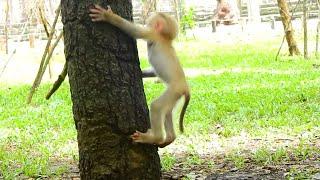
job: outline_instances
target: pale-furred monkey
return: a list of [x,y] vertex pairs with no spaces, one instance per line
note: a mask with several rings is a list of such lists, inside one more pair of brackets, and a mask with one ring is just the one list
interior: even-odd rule
[[[151,129],[144,133],[137,131],[131,136],[134,142],[153,144],[155,144],[161,147],[165,147],[174,141],[176,137],[173,126],[172,117],[172,111],[177,101],[183,96],[186,98],[180,116],[179,126],[182,133],[183,131],[183,118],[190,99],[189,87],[186,81],[184,72],[176,55],[175,50],[172,45],[172,42],[178,34],[178,26],[176,21],[170,16],[163,13],[157,13],[149,18],[147,21],[147,26],[139,26],[132,23],[113,13],[110,7],[105,9],[100,6],[96,5],[90,9],[90,16],[94,22],[101,21],[107,22],[119,28],[134,38],[147,40],[148,50],[148,58],[150,63],[153,67],[158,77],[162,79],[168,87],[162,95],[151,103],[150,112]],[[166,133],[164,135],[164,128]]]

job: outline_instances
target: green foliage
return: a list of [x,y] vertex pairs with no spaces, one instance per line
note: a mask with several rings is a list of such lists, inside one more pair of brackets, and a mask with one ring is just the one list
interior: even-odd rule
[[200,156],[196,153],[192,154],[191,154],[187,157],[186,161],[187,165],[192,165],[190,166],[194,165],[198,165],[202,164],[203,161]]
[[281,148],[277,149],[276,150],[272,155],[271,157],[273,162],[276,163],[282,163],[280,162],[284,161],[288,159],[288,154],[286,150],[287,149]]
[[237,167],[239,169],[241,169],[245,167],[245,159],[244,155],[240,154],[242,153],[238,151],[236,152],[235,152],[227,156],[227,159],[233,162],[236,168]]
[[303,169],[295,167],[291,167],[289,172],[286,175],[286,179],[299,179],[297,180],[304,179],[314,179],[310,176],[313,174],[319,173],[320,171],[319,169]]
[[198,165],[202,163],[203,161],[199,155],[196,150],[197,148],[195,144],[191,144],[187,145],[187,151],[188,155],[187,157],[185,166],[187,166]]
[[161,158],[161,163],[163,170],[167,171],[171,170],[173,166],[176,162],[176,157],[175,159],[174,155],[166,153],[162,155]]
[[267,165],[272,164],[276,164],[281,162],[287,159],[288,159],[288,155],[286,150],[283,148],[281,148],[277,149],[273,152],[267,148],[265,147],[258,149],[253,155],[253,160],[259,164]]
[[259,149],[255,152],[254,152],[253,156],[253,160],[258,163],[260,164],[264,164],[265,165],[271,163],[271,152],[266,148],[262,148],[260,149]]
[[194,28],[195,24],[195,17],[194,8],[190,7],[192,8],[189,8],[189,9],[185,11],[180,20],[180,32],[182,32],[184,34],[186,31],[186,29],[190,29]]
[[301,140],[303,141],[300,141],[299,145],[292,150],[293,157],[297,160],[302,161],[304,161],[311,157],[313,157],[318,154],[320,154],[320,149],[316,147],[312,147],[307,143],[305,143],[305,140]]

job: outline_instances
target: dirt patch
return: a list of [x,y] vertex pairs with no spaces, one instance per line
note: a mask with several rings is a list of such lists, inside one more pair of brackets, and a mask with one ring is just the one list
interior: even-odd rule
[[[185,154],[180,156],[175,164],[170,171],[163,171],[161,180],[177,180],[185,178],[192,179],[203,180],[201,179],[214,180],[222,180],[229,179],[227,180],[258,179],[270,180],[273,179],[298,179],[304,177],[304,178],[315,179],[319,176],[320,170],[320,166],[319,157],[313,157],[307,160],[301,161],[296,161],[284,162],[280,164],[272,165],[259,165],[255,163],[248,158],[246,162],[245,167],[240,169],[236,168],[233,162],[227,160],[223,155],[219,156],[207,156],[201,157],[202,162],[201,164],[191,165],[186,164],[186,160],[189,156]],[[62,179],[80,179],[79,172],[76,164],[72,164],[74,165],[70,166],[68,172],[62,175]],[[214,161],[215,163],[213,166],[211,163],[210,162]]]

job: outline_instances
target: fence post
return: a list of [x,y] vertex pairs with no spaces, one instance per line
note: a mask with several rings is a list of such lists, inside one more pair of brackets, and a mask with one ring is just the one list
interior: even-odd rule
[[248,14],[248,18],[250,22],[254,22],[256,23],[261,21],[260,12],[260,0],[248,0],[247,2]]

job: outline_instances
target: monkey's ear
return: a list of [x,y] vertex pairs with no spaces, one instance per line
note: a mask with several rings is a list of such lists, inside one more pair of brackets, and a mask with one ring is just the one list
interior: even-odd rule
[[158,32],[162,32],[164,27],[164,25],[162,21],[158,20],[157,22],[156,20],[155,27],[156,31]]

